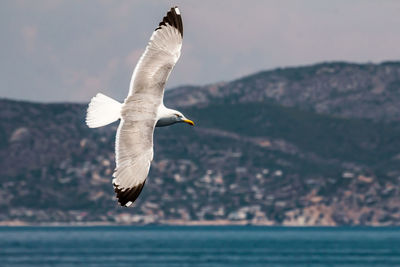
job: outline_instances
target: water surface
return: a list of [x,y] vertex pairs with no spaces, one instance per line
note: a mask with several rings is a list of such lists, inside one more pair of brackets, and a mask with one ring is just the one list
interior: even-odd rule
[[400,228],[299,228],[238,226],[206,227],[162,226],[145,226],[141,227],[0,227],[0,266],[239,266],[400,266]]

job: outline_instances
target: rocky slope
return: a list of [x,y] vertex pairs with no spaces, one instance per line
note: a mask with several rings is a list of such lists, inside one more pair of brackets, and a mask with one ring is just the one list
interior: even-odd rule
[[400,113],[400,63],[392,63],[360,65],[341,63],[333,63],[263,72],[228,83],[199,87],[182,87],[167,92],[166,103],[172,107],[179,106],[182,111],[196,122],[196,128],[180,125],[155,130],[155,155],[148,181],[134,208],[122,208],[117,206],[110,181],[114,165],[114,142],[116,123],[100,129],[88,129],[84,123],[86,105],[76,104],[39,104],[6,100],[0,100],[0,220],[3,224],[18,223],[70,223],[99,222],[125,224],[138,223],[202,223],[215,224],[230,223],[288,225],[400,225],[399,193],[400,171],[400,124],[398,120]]

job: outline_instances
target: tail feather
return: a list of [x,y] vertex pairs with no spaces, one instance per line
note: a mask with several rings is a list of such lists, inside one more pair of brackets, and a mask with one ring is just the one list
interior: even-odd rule
[[87,111],[86,122],[89,128],[95,128],[104,126],[109,124],[119,119],[121,115],[120,113],[122,104],[115,100],[103,94],[99,93],[94,97],[90,101]]

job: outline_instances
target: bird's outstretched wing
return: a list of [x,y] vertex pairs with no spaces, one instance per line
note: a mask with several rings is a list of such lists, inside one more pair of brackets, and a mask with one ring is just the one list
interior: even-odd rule
[[164,86],[173,67],[179,58],[182,43],[183,29],[181,16],[178,7],[173,7],[167,14],[160,23],[158,28],[154,31],[144,53],[140,59],[133,73],[130,85],[129,95],[125,100],[121,112],[121,121],[117,130],[116,143],[116,169],[114,173],[113,185],[119,202],[122,206],[129,206],[134,202],[141,192],[148,174],[153,156],[153,133],[157,118],[157,110],[163,100]]
[[159,26],[153,33],[144,53],[141,57],[133,73],[130,84],[130,89],[128,97],[136,93],[141,92],[161,97],[163,96],[164,86],[172,69],[178,60],[180,56],[183,34],[183,28],[182,19],[178,8],[174,6],[167,14],[159,24]]

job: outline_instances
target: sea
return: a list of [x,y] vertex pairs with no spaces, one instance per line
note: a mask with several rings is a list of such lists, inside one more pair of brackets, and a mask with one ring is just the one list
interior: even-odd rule
[[83,227],[0,227],[0,266],[144,266],[354,266],[400,266],[400,228],[316,227],[269,227],[247,226],[105,226],[98,227],[87,226]]

